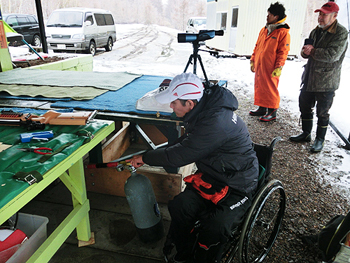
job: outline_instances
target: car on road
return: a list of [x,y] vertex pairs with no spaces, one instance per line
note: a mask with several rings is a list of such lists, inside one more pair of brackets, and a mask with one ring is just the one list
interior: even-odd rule
[[111,51],[114,43],[116,40],[116,29],[113,16],[110,11],[100,9],[82,8],[75,7],[73,8],[68,8],[58,9],[52,12],[46,24],[46,33],[48,48],[54,51],[63,51],[65,52],[72,51],[76,52],[81,51],[95,55],[96,53],[96,48],[104,47],[106,51]]
[[186,33],[199,33],[200,30],[205,30],[206,28],[206,17],[190,17],[188,21],[186,27]]
[[[28,14],[3,14],[3,20],[18,33],[23,35],[25,41],[30,44],[34,46],[40,46],[42,43],[38,20],[37,20],[36,16]],[[10,45],[21,45],[25,43],[17,43],[19,42],[11,43],[10,41]]]

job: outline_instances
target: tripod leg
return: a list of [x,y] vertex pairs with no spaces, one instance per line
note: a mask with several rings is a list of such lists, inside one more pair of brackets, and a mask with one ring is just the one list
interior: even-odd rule
[[204,76],[206,81],[207,86],[209,87],[209,81],[205,71],[203,63],[200,55],[198,55],[198,59],[200,63],[203,73]]
[[188,61],[184,71],[184,74],[186,72],[188,68],[191,63],[193,58],[193,54],[191,54]]

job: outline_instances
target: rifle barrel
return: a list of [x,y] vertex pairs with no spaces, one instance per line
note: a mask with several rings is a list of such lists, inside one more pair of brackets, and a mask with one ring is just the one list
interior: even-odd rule
[[20,126],[21,124],[21,120],[19,119],[1,119],[0,117],[0,125],[16,125]]

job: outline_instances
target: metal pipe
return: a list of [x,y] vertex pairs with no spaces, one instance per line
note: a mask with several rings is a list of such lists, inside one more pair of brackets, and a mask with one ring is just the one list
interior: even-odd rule
[[[337,134],[344,142],[346,145],[345,144],[345,149],[350,150],[350,143],[348,139],[345,138],[345,137],[337,128],[330,120],[329,123],[329,124],[332,128]],[[350,139],[350,133],[349,135],[349,139]]]
[[22,41],[22,42],[28,46],[41,60],[45,60],[37,53],[37,51],[30,46],[23,38]]
[[38,20],[39,24],[39,28],[41,36],[42,45],[43,49],[43,52],[48,54],[48,50],[46,38],[44,22],[43,17],[41,2],[40,0],[35,0],[36,7]]

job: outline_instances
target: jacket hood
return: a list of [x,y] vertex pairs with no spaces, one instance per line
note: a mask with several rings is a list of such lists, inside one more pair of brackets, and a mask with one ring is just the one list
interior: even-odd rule
[[218,111],[224,108],[235,112],[238,108],[238,102],[237,98],[233,94],[233,93],[226,88],[219,86],[214,86],[206,89],[205,88],[203,96],[199,103],[193,108],[193,110],[188,113],[184,116],[184,121],[189,121],[192,117],[197,115],[202,112],[210,109],[211,110]]
[[266,27],[268,31],[268,35],[272,33],[275,29],[283,28],[288,29],[290,29],[289,25],[286,23],[285,22],[285,21],[287,17],[286,15],[284,18],[278,21],[274,24],[266,24],[266,26],[264,27]]

